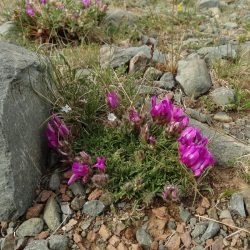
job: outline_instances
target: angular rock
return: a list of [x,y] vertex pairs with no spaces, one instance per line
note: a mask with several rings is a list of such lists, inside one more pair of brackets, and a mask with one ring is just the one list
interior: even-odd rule
[[[129,62],[132,57],[133,57],[140,52],[142,52],[146,55],[148,59],[151,59],[151,52],[150,47],[145,45],[140,47],[136,47],[122,48],[114,46],[108,46],[106,45],[101,47],[100,52],[100,63],[101,67],[105,68],[109,66],[113,67],[111,68],[116,68],[125,64]],[[156,50],[155,49],[152,60],[155,62],[160,63],[164,63],[166,60],[166,55],[163,54]]]
[[206,123],[211,124],[212,120],[210,116],[206,114],[204,114],[200,112],[197,110],[189,108],[186,108],[185,113],[192,118],[203,123]]
[[237,55],[235,48],[230,44],[226,44],[228,45],[223,45],[215,47],[204,47],[198,50],[197,53],[203,58],[207,61],[212,62],[210,61],[221,59],[235,59]]
[[132,13],[132,12],[120,9],[112,9],[114,10],[109,10],[106,15],[105,20],[104,20],[106,24],[111,25],[115,25],[113,26],[117,27],[121,25],[124,25],[125,23],[128,25],[133,25],[134,23],[138,18],[139,17]]
[[21,238],[28,236],[35,236],[40,233],[43,229],[43,227],[44,223],[42,219],[38,218],[32,218],[28,220],[23,222],[18,228],[16,232],[16,235]]
[[25,250],[50,250],[47,245],[48,244],[46,240],[33,240],[35,241],[31,241],[24,249]]
[[80,195],[84,196],[85,195],[85,191],[83,187],[83,184],[82,183],[77,181],[78,182],[74,182],[71,186],[70,184],[69,188],[73,193],[75,196]]
[[250,188],[247,188],[243,189],[240,193],[242,194],[244,201],[246,210],[249,216],[250,214]]
[[15,27],[15,23],[11,21],[7,21],[9,22],[6,22],[1,25],[0,26],[0,36],[3,35],[1,36],[5,36],[9,34],[10,34],[10,33]]
[[229,29],[234,29],[238,28],[238,24],[234,22],[226,22],[228,23],[224,23],[224,28]]
[[133,73],[139,71],[143,71],[146,67],[149,61],[149,60],[146,55],[142,52],[137,53],[130,61],[129,66],[129,73]]
[[181,239],[179,235],[175,234],[174,236],[173,234],[173,238],[172,236],[166,245],[168,250],[175,250],[180,249],[180,247]]
[[224,123],[228,123],[232,122],[232,118],[224,112],[219,112],[215,114],[213,118],[214,120]]
[[219,6],[219,0],[199,0],[198,3],[198,8],[201,9],[205,9],[214,8]]
[[210,75],[209,74],[205,61],[198,56],[197,54],[193,54],[188,57],[184,60],[179,61],[178,64],[178,69],[176,79],[179,83],[183,89],[186,95],[196,98],[207,92],[210,88],[212,84]]
[[157,83],[157,86],[166,90],[171,90],[176,86],[176,82],[175,81],[172,73],[168,72],[166,73],[164,73],[162,77],[161,77],[159,81],[155,81],[154,83]]
[[53,173],[51,177],[50,178],[49,184],[49,188],[54,191],[57,191],[59,189],[60,183],[60,178],[58,173]]
[[246,217],[245,205],[244,204],[243,195],[239,193],[235,193],[231,196],[230,203],[230,210],[232,210],[232,211],[237,213],[238,214],[243,217]]
[[103,211],[105,207],[105,206],[101,201],[97,200],[91,200],[93,201],[89,201],[84,204],[83,208],[83,212],[91,216],[95,217],[103,212]]
[[48,242],[48,243],[50,250],[66,250],[68,249],[69,239],[66,235],[53,235],[49,237]]
[[219,106],[224,107],[229,104],[234,102],[235,100],[235,94],[233,90],[229,88],[223,87],[221,87],[214,90],[210,93],[211,99],[212,97],[213,102]]
[[145,78],[148,80],[158,80],[159,78],[162,74],[162,72],[153,67],[149,67],[145,72],[144,77]]
[[182,207],[180,207],[180,215],[181,219],[185,222],[188,222],[189,221],[191,217],[191,213],[186,209],[185,209]]
[[36,55],[21,47],[0,41],[0,125],[0,190],[0,220],[14,219],[22,215],[31,204],[35,194],[35,190],[40,180],[42,172],[42,167],[45,165],[47,146],[46,140],[44,134],[44,121],[49,117],[49,107],[42,98],[38,96],[34,89],[40,94],[47,95],[48,84],[46,85],[47,76],[44,68]]
[[136,239],[140,245],[144,249],[150,249],[150,247],[152,243],[152,237],[144,230],[146,229],[141,228],[136,231]]
[[246,145],[227,135],[223,133],[204,124],[192,119],[190,119],[190,126],[194,126],[199,128],[204,136],[209,138],[209,142],[208,147],[212,153],[215,158],[218,165],[225,166],[232,166],[236,160],[243,156],[247,159],[248,157],[250,160],[250,146]]
[[216,222],[210,221],[206,230],[204,234],[202,235],[201,240],[202,240],[206,241],[205,240],[213,238],[218,232],[219,232],[220,228],[219,224]]
[[83,205],[85,201],[84,197],[82,196],[78,196],[74,198],[71,203],[71,208],[76,211],[77,211],[81,209],[82,209]]
[[231,214],[229,210],[222,210],[219,217],[221,219],[232,219],[232,218]]
[[196,225],[194,229],[191,234],[193,238],[196,238],[202,235],[203,235],[206,230],[208,226],[208,224],[205,220],[205,222],[201,222],[197,224]]
[[61,217],[60,213],[61,211],[59,206],[57,202],[54,197],[49,197],[51,198],[47,201],[46,206],[44,210],[44,220],[49,228],[50,230],[55,231],[59,226],[61,222]]

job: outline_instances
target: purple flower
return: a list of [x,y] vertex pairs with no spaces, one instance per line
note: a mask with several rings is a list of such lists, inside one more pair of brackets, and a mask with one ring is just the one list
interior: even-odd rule
[[48,140],[48,144],[50,148],[57,148],[59,145],[59,138],[55,130],[51,125],[51,124],[48,123],[46,134]]
[[169,125],[168,128],[168,132],[171,133],[179,133],[187,127],[189,123],[189,117],[187,117],[184,113],[183,109],[175,107],[173,107],[173,115],[172,120]]
[[106,94],[107,102],[112,109],[116,109],[118,107],[119,101],[119,96],[115,93],[117,92],[112,91],[110,92],[109,92]]
[[170,122],[172,118],[173,112],[173,105],[171,101],[166,97],[157,104],[157,97],[155,96],[153,96],[151,100],[152,105],[150,113],[154,121],[156,121],[163,125],[164,125]]
[[133,108],[129,110],[129,118],[130,122],[136,125],[140,125],[139,124],[141,120],[141,117],[140,116],[134,108]]
[[207,148],[203,145],[192,144],[184,149],[181,154],[180,161],[188,167],[193,171],[195,176],[200,176],[205,169],[206,168],[210,165],[211,165],[215,163],[215,161],[212,155]]
[[46,4],[46,0],[40,0],[40,3],[44,5]]
[[207,138],[203,138],[199,129],[194,127],[187,127],[181,134],[178,140],[182,145],[184,145],[188,146],[193,143],[204,145],[206,145],[208,143],[208,139]]
[[91,3],[91,0],[82,0],[82,2],[85,8],[86,8],[90,7]]
[[26,6],[26,11],[27,15],[29,15],[31,17],[35,16],[35,11],[31,5],[32,4],[27,3]]
[[162,196],[164,200],[168,200],[171,199],[175,201],[179,199],[178,198],[179,192],[178,187],[177,187],[173,185],[166,185],[164,188],[164,190],[162,194]]
[[48,122],[46,134],[47,136],[49,147],[54,148],[58,148],[59,144],[59,140],[60,138],[64,138],[68,136],[70,132],[68,128],[64,122],[55,114],[54,114],[49,122]]
[[154,145],[156,144],[156,140],[154,136],[150,136],[148,140],[149,140],[149,144]]
[[74,162],[72,166],[72,171],[73,173],[68,182],[68,185],[70,185],[74,182],[80,177],[82,177],[84,182],[88,176],[89,174],[89,167],[88,165],[84,165],[77,162]]
[[93,168],[98,168],[101,173],[104,173],[105,168],[107,167],[105,163],[106,162],[106,158],[104,157],[97,157],[97,162],[94,166],[93,164]]

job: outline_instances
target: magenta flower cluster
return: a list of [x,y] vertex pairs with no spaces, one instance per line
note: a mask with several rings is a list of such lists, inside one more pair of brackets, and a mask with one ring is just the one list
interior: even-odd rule
[[[95,175],[99,177],[99,179],[94,176],[93,178],[101,181],[99,182],[102,182],[104,178],[106,181],[106,179],[105,170],[107,166],[106,165],[106,158],[104,157],[97,157],[97,159],[96,164],[95,164],[91,166],[90,163],[90,156],[88,156],[88,154],[84,152],[82,152],[79,154],[83,157],[78,162],[74,162],[72,165],[72,175],[68,182],[68,185],[70,185],[76,181],[77,179],[82,178],[83,182],[86,183],[88,182],[90,176],[91,168],[95,168],[99,169],[99,175]],[[102,177],[103,175],[105,177],[103,178]]]
[[[31,17],[34,17],[36,13],[36,11],[35,9],[29,1],[27,1],[26,4],[26,14]],[[104,11],[103,12],[107,10],[107,5],[102,2],[104,1],[100,0],[96,0],[95,3],[95,4],[100,11]],[[91,0],[80,0],[78,1],[82,1],[84,8],[89,8],[91,5]],[[65,7],[63,3],[57,2],[56,5],[58,9],[63,10]],[[40,4],[42,5],[46,5],[48,1],[46,0],[40,0]]]
[[205,169],[209,166],[215,163],[215,161],[212,155],[206,147],[208,140],[207,138],[202,137],[200,130],[197,128],[191,127],[187,127],[181,134],[178,140],[179,142],[180,161],[186,165],[186,166],[192,170],[195,176],[200,176]]
[[70,134],[70,130],[69,129],[63,121],[64,120],[60,119],[58,115],[54,114],[53,113],[52,117],[48,123],[47,127],[46,136],[47,134],[48,143],[49,147],[54,149],[58,149],[61,144],[60,141],[65,139]]

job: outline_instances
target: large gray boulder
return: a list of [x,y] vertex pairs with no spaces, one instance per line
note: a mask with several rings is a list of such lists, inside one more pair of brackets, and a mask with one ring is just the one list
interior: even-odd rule
[[16,218],[22,215],[31,204],[34,197],[35,190],[42,174],[42,168],[45,164],[46,154],[46,149],[44,133],[44,122],[49,114],[49,107],[39,95],[33,90],[46,95],[46,75],[45,70],[36,55],[21,47],[0,41],[0,140],[0,221],[10,219]]
[[200,58],[197,54],[192,54],[185,59],[178,62],[178,69],[176,79],[179,83],[183,89],[186,95],[196,98],[204,94],[209,90],[212,85],[211,78],[208,69],[204,60]]
[[250,161],[250,146],[242,143],[238,141],[230,136],[223,133],[218,130],[208,126],[204,124],[193,119],[190,119],[190,125],[196,127],[198,127],[201,131],[203,135],[203,136],[208,137],[209,141],[208,147],[211,151],[215,158],[217,163],[218,164],[222,166],[233,166],[235,162],[244,156],[245,161],[247,156]]

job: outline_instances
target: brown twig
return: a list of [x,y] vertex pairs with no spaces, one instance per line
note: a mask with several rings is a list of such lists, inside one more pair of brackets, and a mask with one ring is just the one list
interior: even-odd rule
[[197,215],[197,214],[194,216],[202,219],[211,221],[216,222],[223,225],[227,226],[231,228],[243,231],[249,234],[250,234],[250,231],[247,230],[243,228],[240,228],[236,226],[230,225],[226,223],[221,222],[217,220],[213,219],[203,216]]

